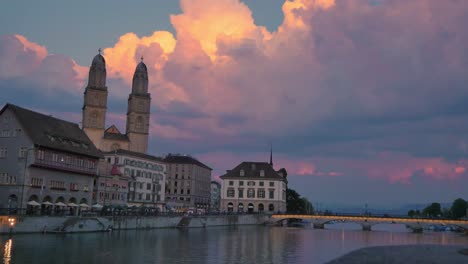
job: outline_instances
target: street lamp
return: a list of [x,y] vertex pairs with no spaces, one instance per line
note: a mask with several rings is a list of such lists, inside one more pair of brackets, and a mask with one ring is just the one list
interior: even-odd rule
[[28,161],[29,151],[34,150],[34,147],[31,147],[26,150],[25,156],[25,160],[23,174],[23,178],[21,194],[20,207],[20,215],[23,208],[22,205],[23,207],[24,192],[26,179],[27,161]]

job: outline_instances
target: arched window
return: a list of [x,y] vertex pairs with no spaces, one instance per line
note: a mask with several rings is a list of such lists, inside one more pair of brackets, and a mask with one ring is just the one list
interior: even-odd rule
[[238,212],[243,212],[244,211],[244,207],[243,203],[239,203],[238,208]]
[[144,126],[143,122],[143,118],[140,116],[139,115],[136,119],[136,124],[135,126],[136,130],[143,130]]
[[93,111],[90,115],[90,119],[89,122],[91,127],[96,127],[98,122],[98,113],[97,111]]
[[228,212],[233,212],[233,203],[229,202],[231,203],[228,203],[227,209],[228,207]]
[[273,212],[274,210],[274,205],[273,204],[269,204],[269,207],[268,208],[270,212]]
[[264,210],[264,206],[261,202],[258,206],[258,210],[259,212],[263,212]]

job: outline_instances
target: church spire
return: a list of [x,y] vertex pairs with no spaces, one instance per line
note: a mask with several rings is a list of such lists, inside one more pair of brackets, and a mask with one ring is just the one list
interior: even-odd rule
[[132,94],[145,95],[148,93],[148,77],[147,68],[144,62],[143,61],[143,55],[140,62],[137,66],[134,73],[132,85]]
[[270,161],[269,163],[272,167],[273,165],[272,150],[272,144],[270,144]]
[[101,49],[99,49],[97,55],[93,58],[91,66],[89,72],[88,87],[93,87],[98,88],[105,89],[106,85],[106,66],[104,57],[101,54]]

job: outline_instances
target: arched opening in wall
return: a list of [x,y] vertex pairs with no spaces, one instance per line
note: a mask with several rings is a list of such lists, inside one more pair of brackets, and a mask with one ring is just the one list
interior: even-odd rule
[[12,214],[17,213],[18,203],[18,199],[16,195],[13,194],[8,197],[8,210],[10,214]]
[[261,202],[258,206],[258,210],[259,212],[263,212],[264,210],[264,206]]
[[38,202],[39,200],[37,195],[32,195],[28,198],[28,202],[31,201],[33,201]]
[[238,212],[244,212],[244,207],[243,203],[239,203],[238,206]]
[[83,204],[88,204],[88,203],[86,198],[82,198],[80,201],[80,205]]
[[43,205],[45,203],[50,203],[51,206],[52,204],[52,198],[51,197],[47,195],[47,196],[44,197],[42,201]]
[[248,213],[253,213],[254,211],[254,205],[251,203],[249,203],[248,206]]
[[70,215],[76,215],[78,206],[77,203],[77,199],[73,197],[69,199],[67,206],[69,207],[68,210]]
[[89,120],[91,128],[92,127],[97,127],[98,119],[98,113],[97,111],[93,111],[90,115],[90,120]]
[[115,143],[111,145],[111,151],[115,151],[121,149],[120,145],[117,143]]
[[139,115],[136,119],[136,123],[135,126],[136,130],[140,131],[143,130],[144,126],[143,122],[143,118],[140,116]]
[[26,204],[26,214],[31,215],[36,213],[41,205],[38,201],[39,199],[37,195],[32,195],[28,198],[28,202]]
[[274,205],[273,204],[269,204],[268,210],[271,212],[275,211],[274,210]]
[[227,210],[228,208],[228,212],[233,212],[233,203],[229,202],[231,203],[228,203]]

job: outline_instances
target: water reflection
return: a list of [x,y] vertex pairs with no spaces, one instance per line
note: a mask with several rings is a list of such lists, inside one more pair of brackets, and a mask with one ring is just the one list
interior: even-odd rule
[[9,264],[11,260],[11,255],[12,243],[12,239],[8,239],[5,244],[4,246],[3,261],[4,264]]
[[3,257],[3,263],[160,263],[298,263],[322,263],[361,247],[379,245],[422,244],[456,244],[467,245],[468,237],[450,233],[431,233],[415,234],[407,232],[387,232],[338,229],[334,230],[316,230],[308,228],[264,227],[251,226],[235,228],[215,228],[180,230],[172,229],[164,229],[141,231],[129,231],[106,233],[62,235],[20,235],[6,241],[0,237],[0,243],[4,246]]

